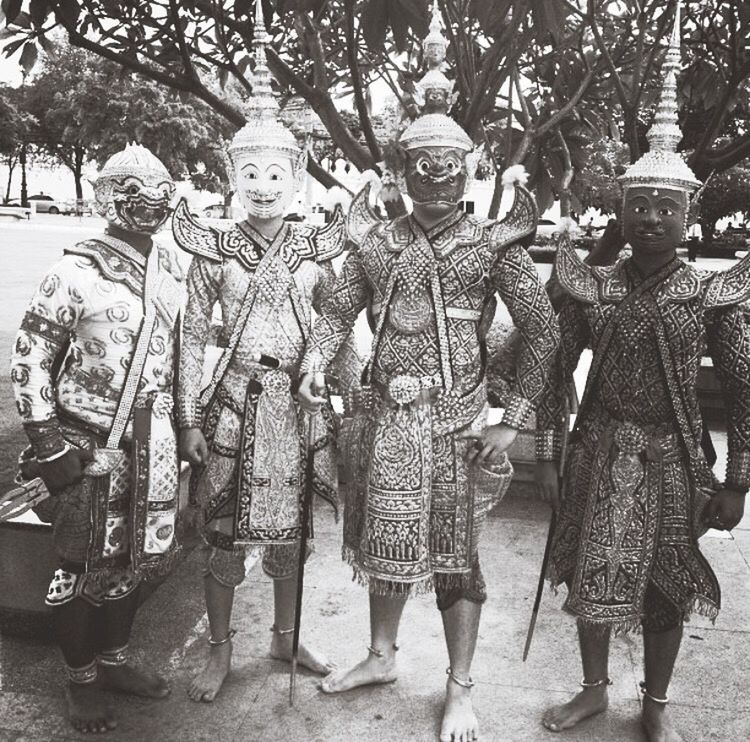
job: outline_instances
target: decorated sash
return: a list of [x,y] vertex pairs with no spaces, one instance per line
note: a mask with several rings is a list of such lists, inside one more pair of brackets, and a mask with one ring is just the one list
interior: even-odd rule
[[[144,294],[144,316],[108,438],[104,447],[93,449],[94,461],[86,468],[82,482],[91,503],[92,538],[89,545],[86,568],[88,572],[108,570],[128,564],[145,576],[164,573],[169,570],[178,547],[175,540],[175,522],[178,508],[179,470],[175,433],[171,416],[173,399],[169,394],[155,394],[136,401],[138,387],[148,355],[157,311],[167,312],[171,322],[176,318],[175,303],[177,296],[170,285],[175,280],[159,268],[158,250],[154,247],[150,252],[146,267]],[[133,414],[133,446],[130,455],[120,447],[121,439]]]

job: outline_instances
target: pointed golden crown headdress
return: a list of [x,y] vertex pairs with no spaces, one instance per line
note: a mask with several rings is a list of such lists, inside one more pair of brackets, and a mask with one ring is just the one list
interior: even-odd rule
[[474,147],[472,140],[460,126],[447,114],[452,102],[453,84],[441,70],[447,54],[448,43],[442,32],[441,20],[437,0],[434,0],[429,33],[423,43],[423,51],[428,70],[417,86],[424,98],[421,115],[412,122],[400,136],[399,142],[406,151],[423,146],[445,146],[471,152]]
[[255,69],[253,75],[253,90],[244,107],[247,123],[235,134],[227,150],[230,158],[234,164],[240,156],[250,152],[266,152],[277,153],[289,157],[295,165],[295,171],[304,170],[305,154],[291,131],[279,119],[279,106],[271,86],[271,75],[266,58],[266,50],[271,38],[265,27],[263,16],[261,0],[255,0],[255,20],[252,43],[255,60]]
[[681,9],[681,1],[677,0],[674,23],[668,50],[662,66],[664,80],[653,123],[646,135],[651,149],[632,165],[620,179],[624,187],[649,186],[667,188],[683,191],[689,194],[696,190],[701,184],[681,155],[677,153],[677,148],[683,136],[678,124],[677,89],[677,76],[681,68],[680,33]]

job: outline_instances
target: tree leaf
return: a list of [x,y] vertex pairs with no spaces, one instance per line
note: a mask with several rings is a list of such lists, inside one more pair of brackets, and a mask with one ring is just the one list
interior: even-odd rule
[[44,34],[40,34],[38,37],[39,42],[42,48],[46,54],[50,59],[56,59],[58,51],[56,44],[44,35]]
[[16,40],[10,43],[3,48],[3,51],[6,57],[6,58],[10,58],[21,46],[26,41],[25,37]]
[[405,15],[399,11],[398,0],[387,0],[386,10],[387,16],[386,26],[389,22],[393,32],[393,36],[397,51],[401,53],[406,51],[408,40],[408,24]]
[[29,29],[31,28],[31,19],[28,13],[24,11],[18,13],[13,22],[13,24],[22,28]]
[[65,24],[72,27],[75,26],[81,12],[81,7],[77,0],[60,0],[59,7],[59,11]]
[[47,0],[30,0],[29,13],[34,26],[38,28],[42,26],[48,14],[49,9]]
[[2,9],[6,17],[6,23],[9,24],[13,23],[18,15],[21,11],[22,4],[22,0],[2,0]]
[[38,56],[38,52],[36,44],[34,41],[27,41],[24,47],[21,55],[20,62],[25,74],[28,75],[36,63]]
[[376,52],[382,51],[385,42],[387,26],[387,11],[386,0],[370,0],[362,12],[361,21],[364,37],[368,47],[372,50]]

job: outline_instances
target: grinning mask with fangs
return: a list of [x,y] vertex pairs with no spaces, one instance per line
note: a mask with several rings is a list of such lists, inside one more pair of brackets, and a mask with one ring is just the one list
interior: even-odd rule
[[164,225],[171,211],[171,202],[175,194],[175,185],[168,171],[161,161],[146,148],[140,145],[130,144],[122,151],[112,156],[105,164],[94,186],[97,210],[109,223],[127,231],[142,234],[154,234]]

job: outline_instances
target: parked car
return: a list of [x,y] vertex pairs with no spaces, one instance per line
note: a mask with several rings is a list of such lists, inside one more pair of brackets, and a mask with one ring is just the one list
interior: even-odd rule
[[[50,196],[43,194],[37,194],[28,197],[29,205],[33,204],[37,213],[43,213],[56,214],[65,213],[66,206],[66,202],[56,200]],[[21,199],[11,199],[7,205],[14,206],[22,206]]]
[[60,205],[60,212],[66,215],[83,216],[93,216],[94,212],[94,207],[92,201],[84,200],[79,201],[73,198],[73,200],[62,202]]
[[225,207],[223,203],[215,203],[203,208],[202,212],[202,216],[209,218],[223,218],[224,216]]
[[559,235],[559,225],[553,220],[546,218],[540,218],[537,225],[535,244],[538,245],[544,245],[551,244],[556,241]]

